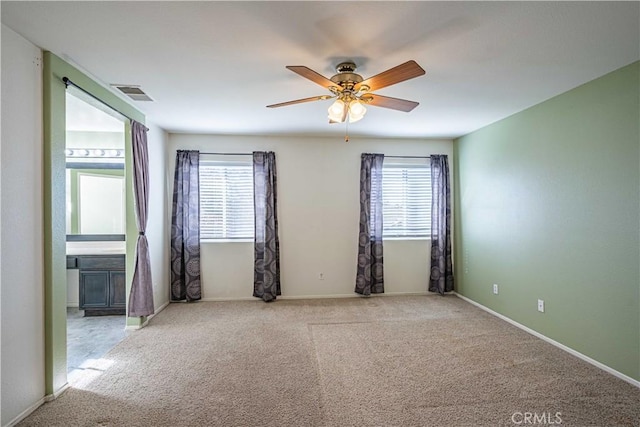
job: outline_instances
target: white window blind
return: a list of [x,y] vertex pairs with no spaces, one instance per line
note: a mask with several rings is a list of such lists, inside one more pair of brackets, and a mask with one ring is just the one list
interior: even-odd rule
[[383,163],[382,189],[383,205],[383,237],[430,237],[431,211],[431,174],[429,164],[389,164]]
[[253,172],[251,162],[200,161],[200,239],[253,239],[254,233],[253,184]]

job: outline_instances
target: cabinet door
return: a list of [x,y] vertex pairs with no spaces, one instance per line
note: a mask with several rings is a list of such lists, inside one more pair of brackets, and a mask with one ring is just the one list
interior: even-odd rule
[[126,289],[125,291],[126,273],[123,271],[109,271],[110,281],[110,307],[119,308],[125,308],[126,304]]
[[109,306],[109,272],[105,271],[81,271],[80,276],[79,303],[80,309],[91,308],[104,308]]

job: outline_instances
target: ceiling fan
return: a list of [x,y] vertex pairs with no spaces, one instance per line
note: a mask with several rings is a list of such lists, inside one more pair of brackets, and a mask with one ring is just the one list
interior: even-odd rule
[[355,63],[348,61],[338,64],[336,68],[337,73],[329,79],[305,66],[287,66],[286,68],[329,90],[332,95],[323,95],[295,100],[276,104],[268,105],[267,108],[274,108],[314,101],[331,99],[336,98],[335,102],[328,108],[329,118],[329,123],[338,123],[345,122],[348,118],[351,123],[355,122],[363,118],[366,112],[365,105],[369,105],[408,112],[414,109],[420,103],[412,101],[378,95],[371,92],[394,84],[420,76],[425,74],[425,70],[420,67],[415,61],[411,60],[365,80],[360,75],[355,73],[356,69]]

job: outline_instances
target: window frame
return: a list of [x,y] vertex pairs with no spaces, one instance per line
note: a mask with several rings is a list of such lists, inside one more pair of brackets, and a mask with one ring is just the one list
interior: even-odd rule
[[[254,189],[253,188],[253,166],[252,161],[241,156],[219,156],[207,155],[208,158],[203,159],[201,154],[200,165],[200,183],[199,187],[200,193],[200,242],[207,243],[230,243],[253,242],[255,237],[255,214],[253,204]],[[225,235],[221,237],[216,237],[210,234],[203,235],[202,231],[203,227],[203,210],[202,206],[203,186],[203,170],[216,167],[220,168],[227,167],[239,167],[248,169],[251,176],[250,197],[251,202],[250,207],[251,217],[250,236],[229,237],[227,232],[228,227],[223,225],[223,231],[225,231]],[[227,202],[223,202],[223,209],[227,207]]]
[[[422,158],[386,158],[383,163],[382,170],[382,188],[383,210],[383,240],[431,240],[431,220],[430,216],[431,212],[432,197],[431,182],[431,172],[430,161],[428,157]],[[388,214],[389,207],[386,204],[388,200],[386,196],[389,194],[389,190],[385,191],[385,169],[424,169],[427,173],[427,178],[423,185],[425,185],[429,194],[425,197],[428,204],[426,208],[425,215],[427,219],[427,231],[423,234],[403,234],[398,232],[398,230],[389,230],[387,221],[389,214],[385,215],[386,210]],[[404,209],[406,212],[406,198],[404,201]],[[404,231],[408,228],[405,223]]]

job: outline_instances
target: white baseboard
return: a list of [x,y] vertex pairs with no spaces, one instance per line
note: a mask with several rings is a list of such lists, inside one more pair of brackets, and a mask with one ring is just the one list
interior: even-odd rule
[[147,317],[145,321],[141,326],[141,328],[146,326],[150,320],[166,308],[170,303],[170,301],[168,299],[167,301],[157,308],[153,314]]
[[16,425],[32,413],[39,407],[47,401],[45,396],[30,406],[17,416],[4,425],[4,427],[12,427]]
[[[282,295],[277,297],[277,299],[288,300],[321,299],[332,299],[355,298],[361,298],[364,296],[354,293],[348,294],[333,294],[311,295]],[[202,298],[201,301],[208,302],[239,301],[260,301],[260,299],[255,297],[216,297],[212,298]],[[405,296],[419,296],[438,295],[428,292],[393,292],[378,294],[372,294],[371,297]]]
[[208,302],[213,302],[234,301],[257,301],[259,300],[255,297],[216,297],[212,298],[203,298],[199,301]]
[[166,301],[165,303],[160,306],[155,310],[154,314],[147,316],[146,320],[140,325],[139,326],[135,326],[127,325],[125,328],[126,331],[138,330],[144,328],[149,322],[152,318],[158,314],[167,307],[170,303],[170,301]]
[[47,402],[53,401],[60,396],[70,387],[70,383],[65,383],[59,390],[52,394],[43,397],[22,412],[3,427],[12,427],[16,425],[32,413],[42,405]]
[[612,368],[577,351],[538,332],[513,320],[478,303],[456,292],[453,292],[456,296],[485,311],[541,339],[599,368],[639,388],[640,388],[640,381],[634,379]]
[[435,293],[426,291],[423,291],[419,292],[388,292],[381,294],[375,294],[372,296],[378,296],[382,297],[389,296],[441,296],[437,293]]
[[44,397],[45,401],[45,402],[49,402],[58,398],[59,397],[70,388],[70,385],[67,381],[62,387],[52,394],[48,395]]
[[77,302],[68,302],[67,304],[67,308],[79,308],[79,303]]
[[388,292],[376,294],[372,294],[366,297],[362,295],[354,293],[346,294],[313,295],[287,296],[279,296],[278,299],[289,300],[317,299],[331,299],[354,298],[366,298],[370,297],[375,298],[379,298],[397,296],[426,296],[431,294],[426,291],[424,292]]
[[287,300],[293,300],[316,299],[335,299],[354,298],[361,297],[360,295],[353,293],[351,294],[340,294],[318,295],[306,295],[292,296],[284,295],[278,296],[278,299]]
[[152,317],[156,315],[167,307],[170,303],[170,301],[168,300],[160,306],[158,308],[153,315],[149,316]]

